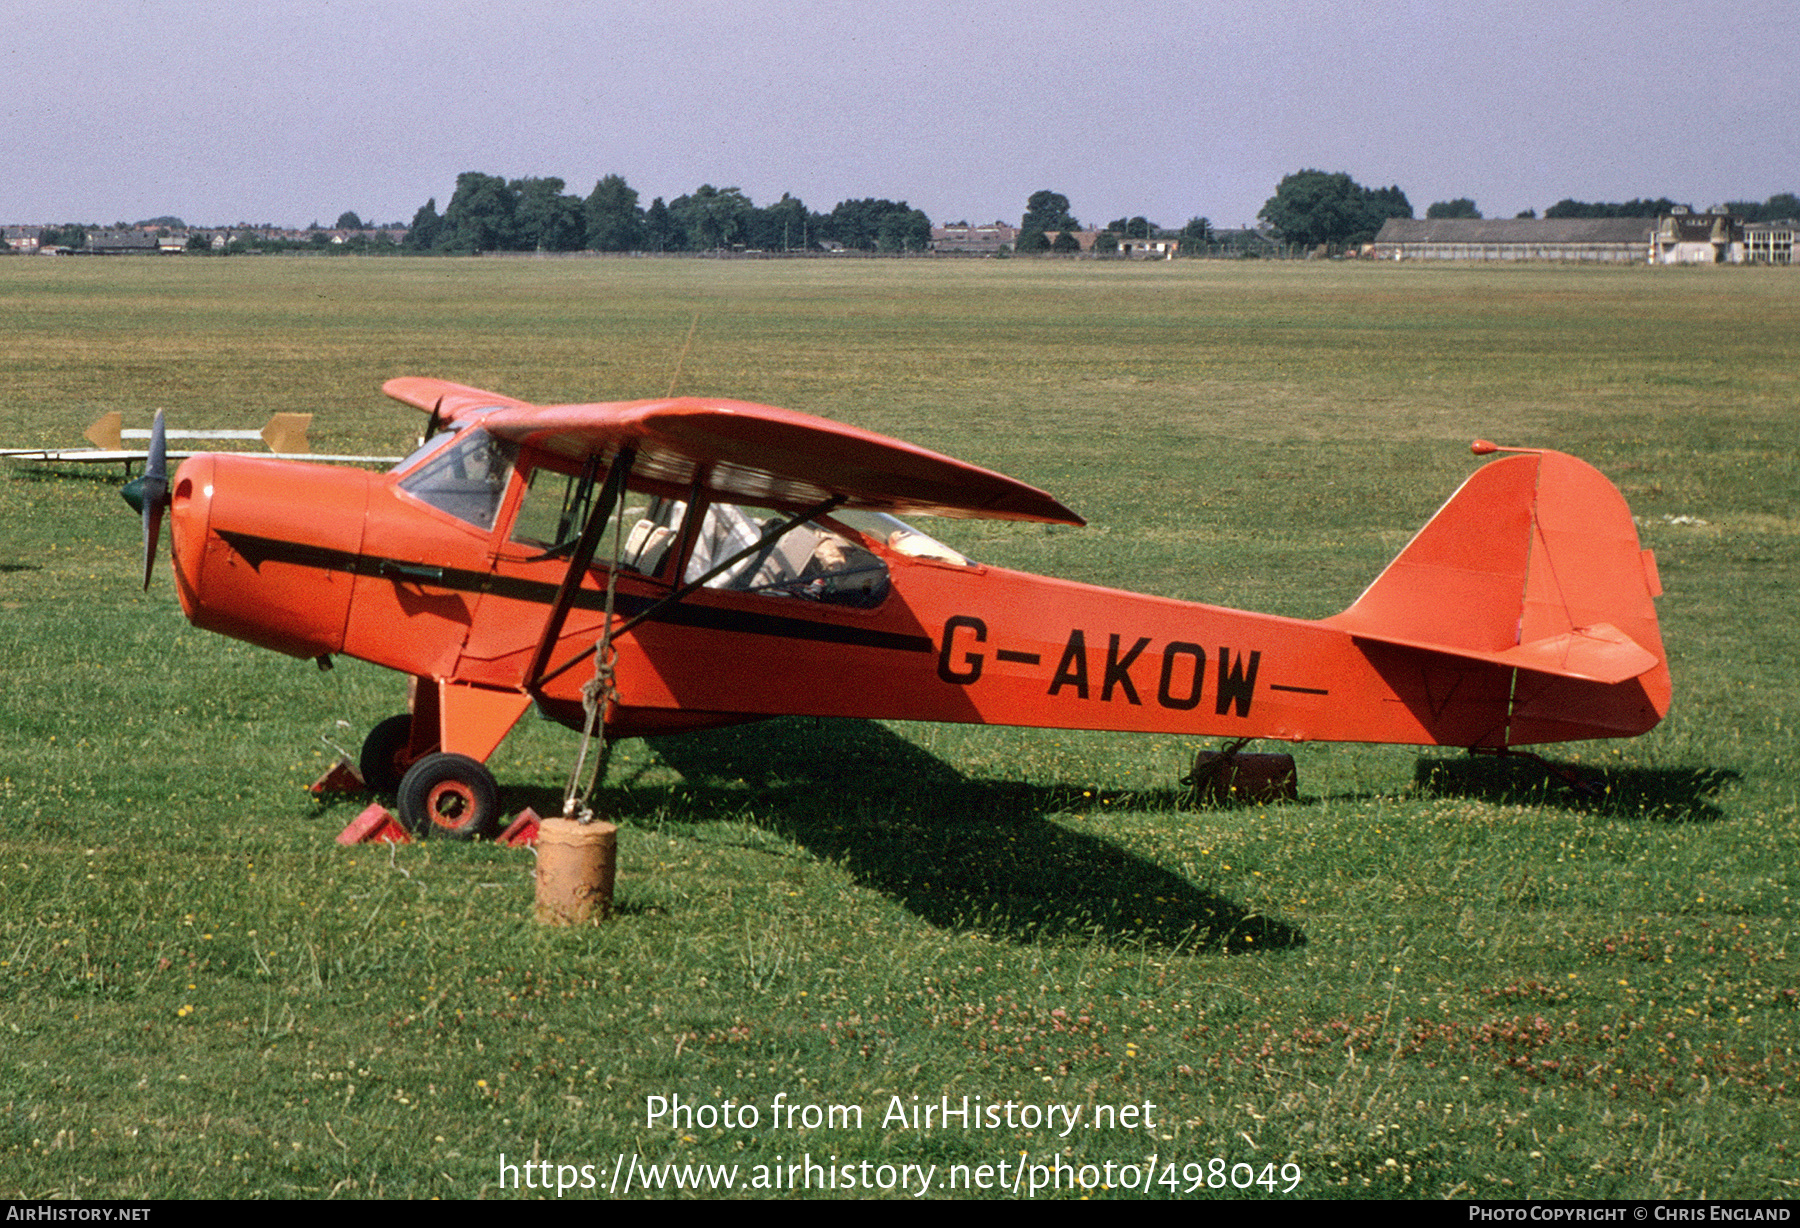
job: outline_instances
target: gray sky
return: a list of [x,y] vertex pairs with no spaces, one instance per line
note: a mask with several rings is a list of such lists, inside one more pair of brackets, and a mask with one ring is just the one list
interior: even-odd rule
[[123,222],[172,213],[195,225],[331,223],[346,209],[372,221],[406,221],[429,196],[446,206],[458,172],[560,177],[584,197],[603,174],[621,173],[643,198],[674,198],[704,183],[740,187],[759,205],[791,192],[819,212],[850,196],[904,199],[938,221],[1017,221],[1030,192],[1052,188],[1090,225],[1137,213],[1169,227],[1201,214],[1218,226],[1248,225],[1284,175],[1303,168],[1345,171],[1367,186],[1400,185],[1421,217],[1430,202],[1470,195],[1491,218],[1557,202],[1666,195],[1701,206],[1800,190],[1800,125],[1795,124],[1800,5],[1791,0],[1643,4],[1637,0],[1379,0],[1335,9],[1305,0],[988,4],[839,0],[359,0],[73,0],[0,0],[7,33],[0,93],[12,154],[0,191],[0,223]]

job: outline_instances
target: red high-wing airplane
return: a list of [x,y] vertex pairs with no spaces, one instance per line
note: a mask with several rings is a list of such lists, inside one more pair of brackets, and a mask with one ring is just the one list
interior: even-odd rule
[[156,438],[144,480],[146,583],[166,502],[180,602],[193,624],[305,659],[347,654],[412,676],[410,712],[378,725],[363,746],[362,767],[372,789],[397,792],[401,818],[416,831],[467,836],[492,830],[498,789],[483,763],[529,706],[579,729],[597,655],[613,664],[603,723],[608,738],[665,733],[790,714],[1492,749],[1645,733],[1666,713],[1672,689],[1653,603],[1661,588],[1621,495],[1596,469],[1558,452],[1519,449],[1478,469],[1349,610],[1318,622],[1249,613],[1022,574],[972,561],[894,517],[915,513],[1081,525],[1082,519],[1039,489],[903,442],[794,411],[706,398],[541,407],[444,381],[403,377],[383,389],[446,426],[388,474],[240,455],[195,455],[168,481]]

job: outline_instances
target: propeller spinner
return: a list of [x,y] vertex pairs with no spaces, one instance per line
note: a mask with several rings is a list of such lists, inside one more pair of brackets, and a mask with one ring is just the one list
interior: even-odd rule
[[122,496],[141,515],[143,527],[144,590],[149,588],[164,515],[169,504],[169,490],[166,459],[166,441],[163,410],[158,409],[154,419],[144,473],[123,487]]

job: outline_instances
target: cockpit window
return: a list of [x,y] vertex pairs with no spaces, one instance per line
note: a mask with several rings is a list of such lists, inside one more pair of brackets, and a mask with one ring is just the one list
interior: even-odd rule
[[467,429],[454,442],[419,466],[415,471],[400,479],[399,487],[433,507],[481,529],[492,530],[516,458],[517,446],[507,441],[496,439],[479,428]]

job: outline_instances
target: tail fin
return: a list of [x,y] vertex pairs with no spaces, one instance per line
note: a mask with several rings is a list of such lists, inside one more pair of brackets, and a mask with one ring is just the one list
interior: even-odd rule
[[1474,473],[1353,605],[1328,623],[1363,639],[1517,669],[1586,686],[1546,686],[1543,679],[1517,686],[1509,742],[1644,732],[1667,711],[1669,692],[1666,659],[1652,599],[1661,593],[1652,555],[1641,549],[1626,501],[1605,477],[1586,463],[1560,453],[1534,450],[1491,463]]

